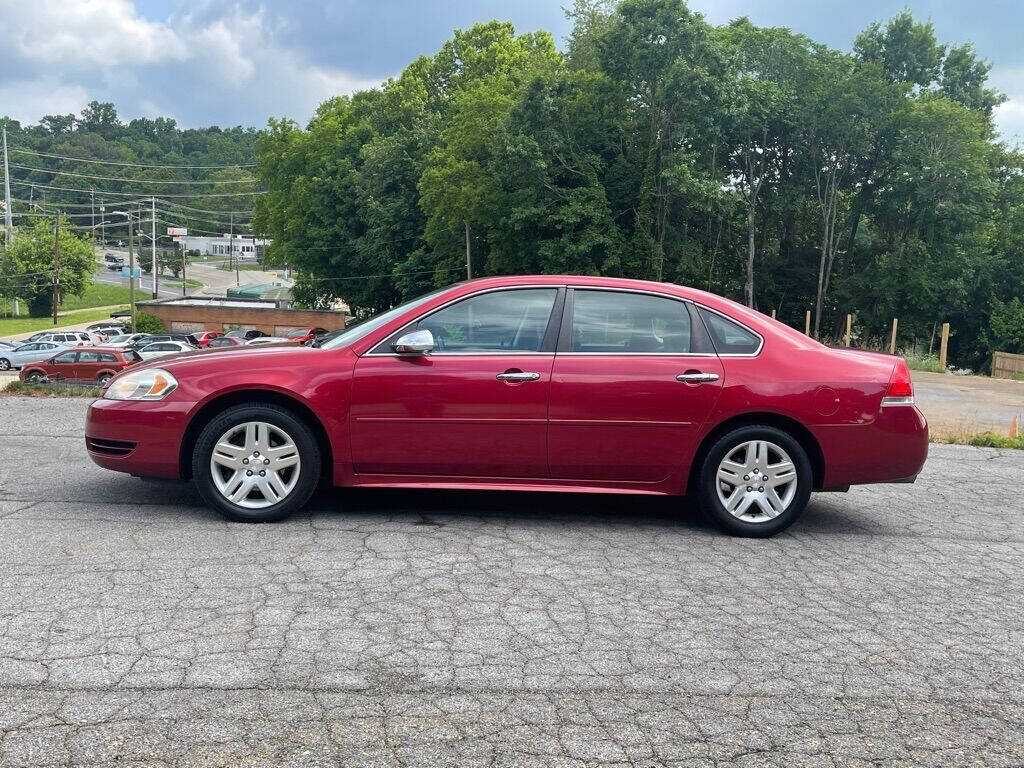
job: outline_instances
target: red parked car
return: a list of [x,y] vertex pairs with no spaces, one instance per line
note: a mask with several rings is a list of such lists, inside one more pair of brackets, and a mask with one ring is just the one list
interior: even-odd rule
[[140,356],[132,350],[117,348],[88,347],[69,350],[56,355],[45,361],[25,365],[20,374],[20,380],[31,382],[56,381],[62,380],[95,382],[103,386],[116,374],[141,360]]
[[284,332],[280,334],[282,338],[302,344],[309,342],[327,333],[326,329],[319,327],[303,327]]
[[413,300],[345,330],[316,348],[300,346],[247,347],[142,364],[116,377],[89,409],[86,431],[89,455],[100,466],[141,475],[193,479],[208,504],[232,520],[261,522],[281,519],[303,507],[322,477],[338,486],[538,490],[693,495],[706,513],[731,534],[765,537],[788,527],[803,510],[812,490],[846,490],[851,484],[913,481],[927,459],[927,424],[914,402],[910,375],[901,358],[825,347],[791,328],[724,298],[676,285],[608,278],[542,276],[492,278],[466,282]]
[[202,332],[193,334],[200,348],[207,348],[212,340],[223,337],[223,333],[218,331],[204,331]]

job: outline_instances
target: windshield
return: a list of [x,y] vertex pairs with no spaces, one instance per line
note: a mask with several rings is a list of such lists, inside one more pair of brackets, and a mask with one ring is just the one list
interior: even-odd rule
[[304,328],[300,328],[285,332],[283,336],[287,338],[295,338],[305,336],[309,334],[309,330]]
[[408,310],[420,306],[448,289],[444,288],[427,294],[386,311],[361,321],[347,328],[337,336],[321,343],[320,348],[329,349],[344,347],[357,341],[373,331],[385,325]]

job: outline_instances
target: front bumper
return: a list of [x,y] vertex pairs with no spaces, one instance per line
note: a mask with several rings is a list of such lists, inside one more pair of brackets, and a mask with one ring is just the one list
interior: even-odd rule
[[179,401],[117,401],[100,398],[94,401],[88,409],[85,432],[87,450],[91,459],[101,467],[135,475],[175,479],[180,478],[180,447],[194,403]]

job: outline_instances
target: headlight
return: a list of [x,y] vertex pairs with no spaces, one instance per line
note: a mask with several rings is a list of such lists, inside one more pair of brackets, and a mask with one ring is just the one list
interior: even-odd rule
[[138,400],[151,401],[162,400],[176,388],[178,384],[176,380],[168,371],[157,368],[128,373],[114,379],[103,393],[104,399],[121,400]]

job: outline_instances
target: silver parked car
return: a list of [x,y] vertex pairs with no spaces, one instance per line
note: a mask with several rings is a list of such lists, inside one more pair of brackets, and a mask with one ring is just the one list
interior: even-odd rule
[[186,352],[193,352],[198,349],[184,342],[176,341],[162,341],[147,345],[138,351],[138,355],[145,360]]
[[0,350],[0,371],[3,371],[20,368],[28,364],[47,360],[70,346],[50,341],[40,341],[21,345],[12,350]]

